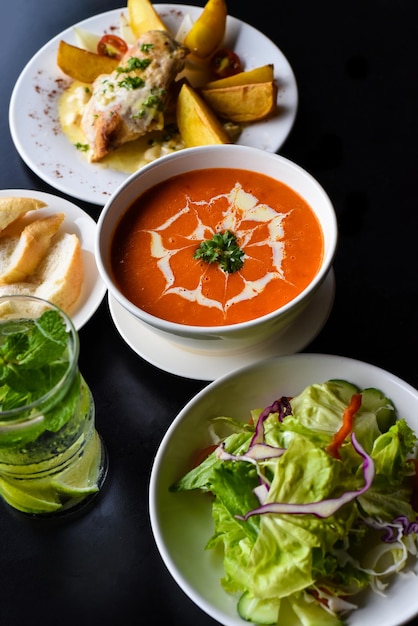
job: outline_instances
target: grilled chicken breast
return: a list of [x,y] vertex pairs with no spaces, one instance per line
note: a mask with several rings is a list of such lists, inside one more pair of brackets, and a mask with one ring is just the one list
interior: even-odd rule
[[169,89],[177,74],[182,71],[188,51],[186,47],[179,43],[166,31],[153,30],[142,35],[123,57],[115,71],[108,75],[101,75],[93,82],[93,93],[84,111],[81,124],[91,150],[90,161],[97,162],[113,150],[125,143],[136,139],[153,130],[161,130],[164,126],[164,112],[169,96]]

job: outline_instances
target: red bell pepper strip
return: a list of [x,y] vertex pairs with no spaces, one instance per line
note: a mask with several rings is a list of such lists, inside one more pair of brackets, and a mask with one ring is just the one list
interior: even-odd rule
[[361,405],[362,399],[362,395],[359,393],[352,395],[349,405],[344,410],[341,427],[334,435],[326,449],[329,454],[337,459],[341,459],[339,450],[347,436],[352,432],[353,428],[354,418]]
[[193,469],[194,468],[200,465],[214,450],[218,448],[218,444],[212,444],[199,451],[194,455],[191,465]]

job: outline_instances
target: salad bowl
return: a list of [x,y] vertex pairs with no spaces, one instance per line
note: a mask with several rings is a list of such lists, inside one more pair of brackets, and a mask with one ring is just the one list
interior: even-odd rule
[[[241,616],[239,606],[240,593],[231,593],[223,588],[221,581],[225,576],[223,553],[219,545],[212,549],[205,548],[214,535],[214,520],[212,516],[212,496],[200,489],[177,489],[178,485],[203,458],[202,452],[214,443],[212,419],[222,416],[248,424],[252,410],[269,407],[280,398],[294,398],[313,385],[324,386],[329,381],[347,384],[350,388],[362,390],[363,403],[366,392],[382,399],[385,410],[389,407],[398,429],[399,421],[404,421],[411,433],[413,449],[418,428],[418,391],[394,375],[373,365],[345,357],[320,354],[297,354],[269,359],[237,370],[212,382],[195,396],[176,417],[163,438],[155,458],[151,474],[149,492],[150,520],[156,544],[163,561],[176,582],[190,599],[204,612],[225,626],[243,626],[252,620]],[[384,587],[367,585],[363,590],[352,596],[337,622],[325,620],[317,622],[285,620],[286,626],[297,626],[302,623],[341,624],[345,626],[398,626],[411,620],[418,612],[417,578],[418,564],[416,553],[410,557],[403,568],[387,577]],[[364,486],[370,479],[370,465],[364,461]],[[407,541],[416,542],[416,525]],[[364,441],[364,433],[355,441]],[[296,555],[286,554],[291,561]],[[287,486],[292,494],[292,483]]]

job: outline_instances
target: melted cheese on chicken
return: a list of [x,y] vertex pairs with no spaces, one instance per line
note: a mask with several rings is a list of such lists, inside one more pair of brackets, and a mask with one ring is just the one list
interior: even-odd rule
[[101,75],[93,82],[93,93],[84,110],[81,122],[81,126],[91,150],[89,159],[93,162],[98,161],[111,151],[152,131],[162,129],[164,125],[164,114],[169,98],[171,85],[178,74],[184,67],[188,49],[172,38],[170,34],[164,31],[149,31],[139,38],[136,44],[129,49],[114,72],[108,75]]

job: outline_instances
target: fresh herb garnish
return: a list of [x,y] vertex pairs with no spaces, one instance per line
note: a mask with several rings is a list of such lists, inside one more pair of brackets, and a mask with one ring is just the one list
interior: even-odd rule
[[159,111],[162,111],[164,107],[164,102],[162,98],[165,94],[165,89],[152,88],[151,93],[148,97],[143,103],[145,107],[154,108]]
[[[164,101],[163,97],[167,91],[156,87],[152,87],[150,91],[150,95],[143,101],[140,109],[136,113],[131,115],[132,119],[141,119],[147,115],[147,110],[152,109],[155,111],[160,112],[164,111]],[[157,119],[155,115],[153,119]],[[149,111],[147,116],[150,116]]]
[[140,77],[136,76],[126,76],[125,78],[118,82],[118,86],[122,88],[125,88],[129,90],[132,89],[137,89],[141,88],[145,85],[145,81]]
[[101,84],[103,85],[102,94],[106,94],[109,92],[107,91],[114,92],[115,88],[115,86],[113,82],[109,81],[109,79],[104,79]]
[[141,51],[146,53],[150,52],[148,51],[154,47],[154,44],[150,43],[143,43],[140,48]]
[[142,108],[136,113],[131,115],[131,118],[134,119],[140,119],[144,117],[146,113],[145,109],[144,107],[140,107]]
[[62,377],[68,367],[68,359],[65,355],[68,341],[68,337],[64,322],[58,312],[52,310],[44,312],[38,320],[15,321],[3,322],[0,343],[0,410],[4,411],[23,406],[41,397],[51,389]]
[[75,145],[76,149],[82,152],[87,152],[89,149],[89,144],[83,144],[79,142],[78,141]]
[[130,57],[127,61],[125,66],[120,66],[116,68],[116,73],[125,73],[136,70],[141,69],[139,70],[144,70],[148,67],[151,62],[151,59],[141,59],[137,57]]
[[227,273],[232,273],[240,269],[244,263],[244,253],[237,243],[237,237],[231,231],[227,230],[222,233],[217,233],[209,240],[203,241],[194,253],[194,258],[201,259],[208,263],[217,262],[222,270]]

